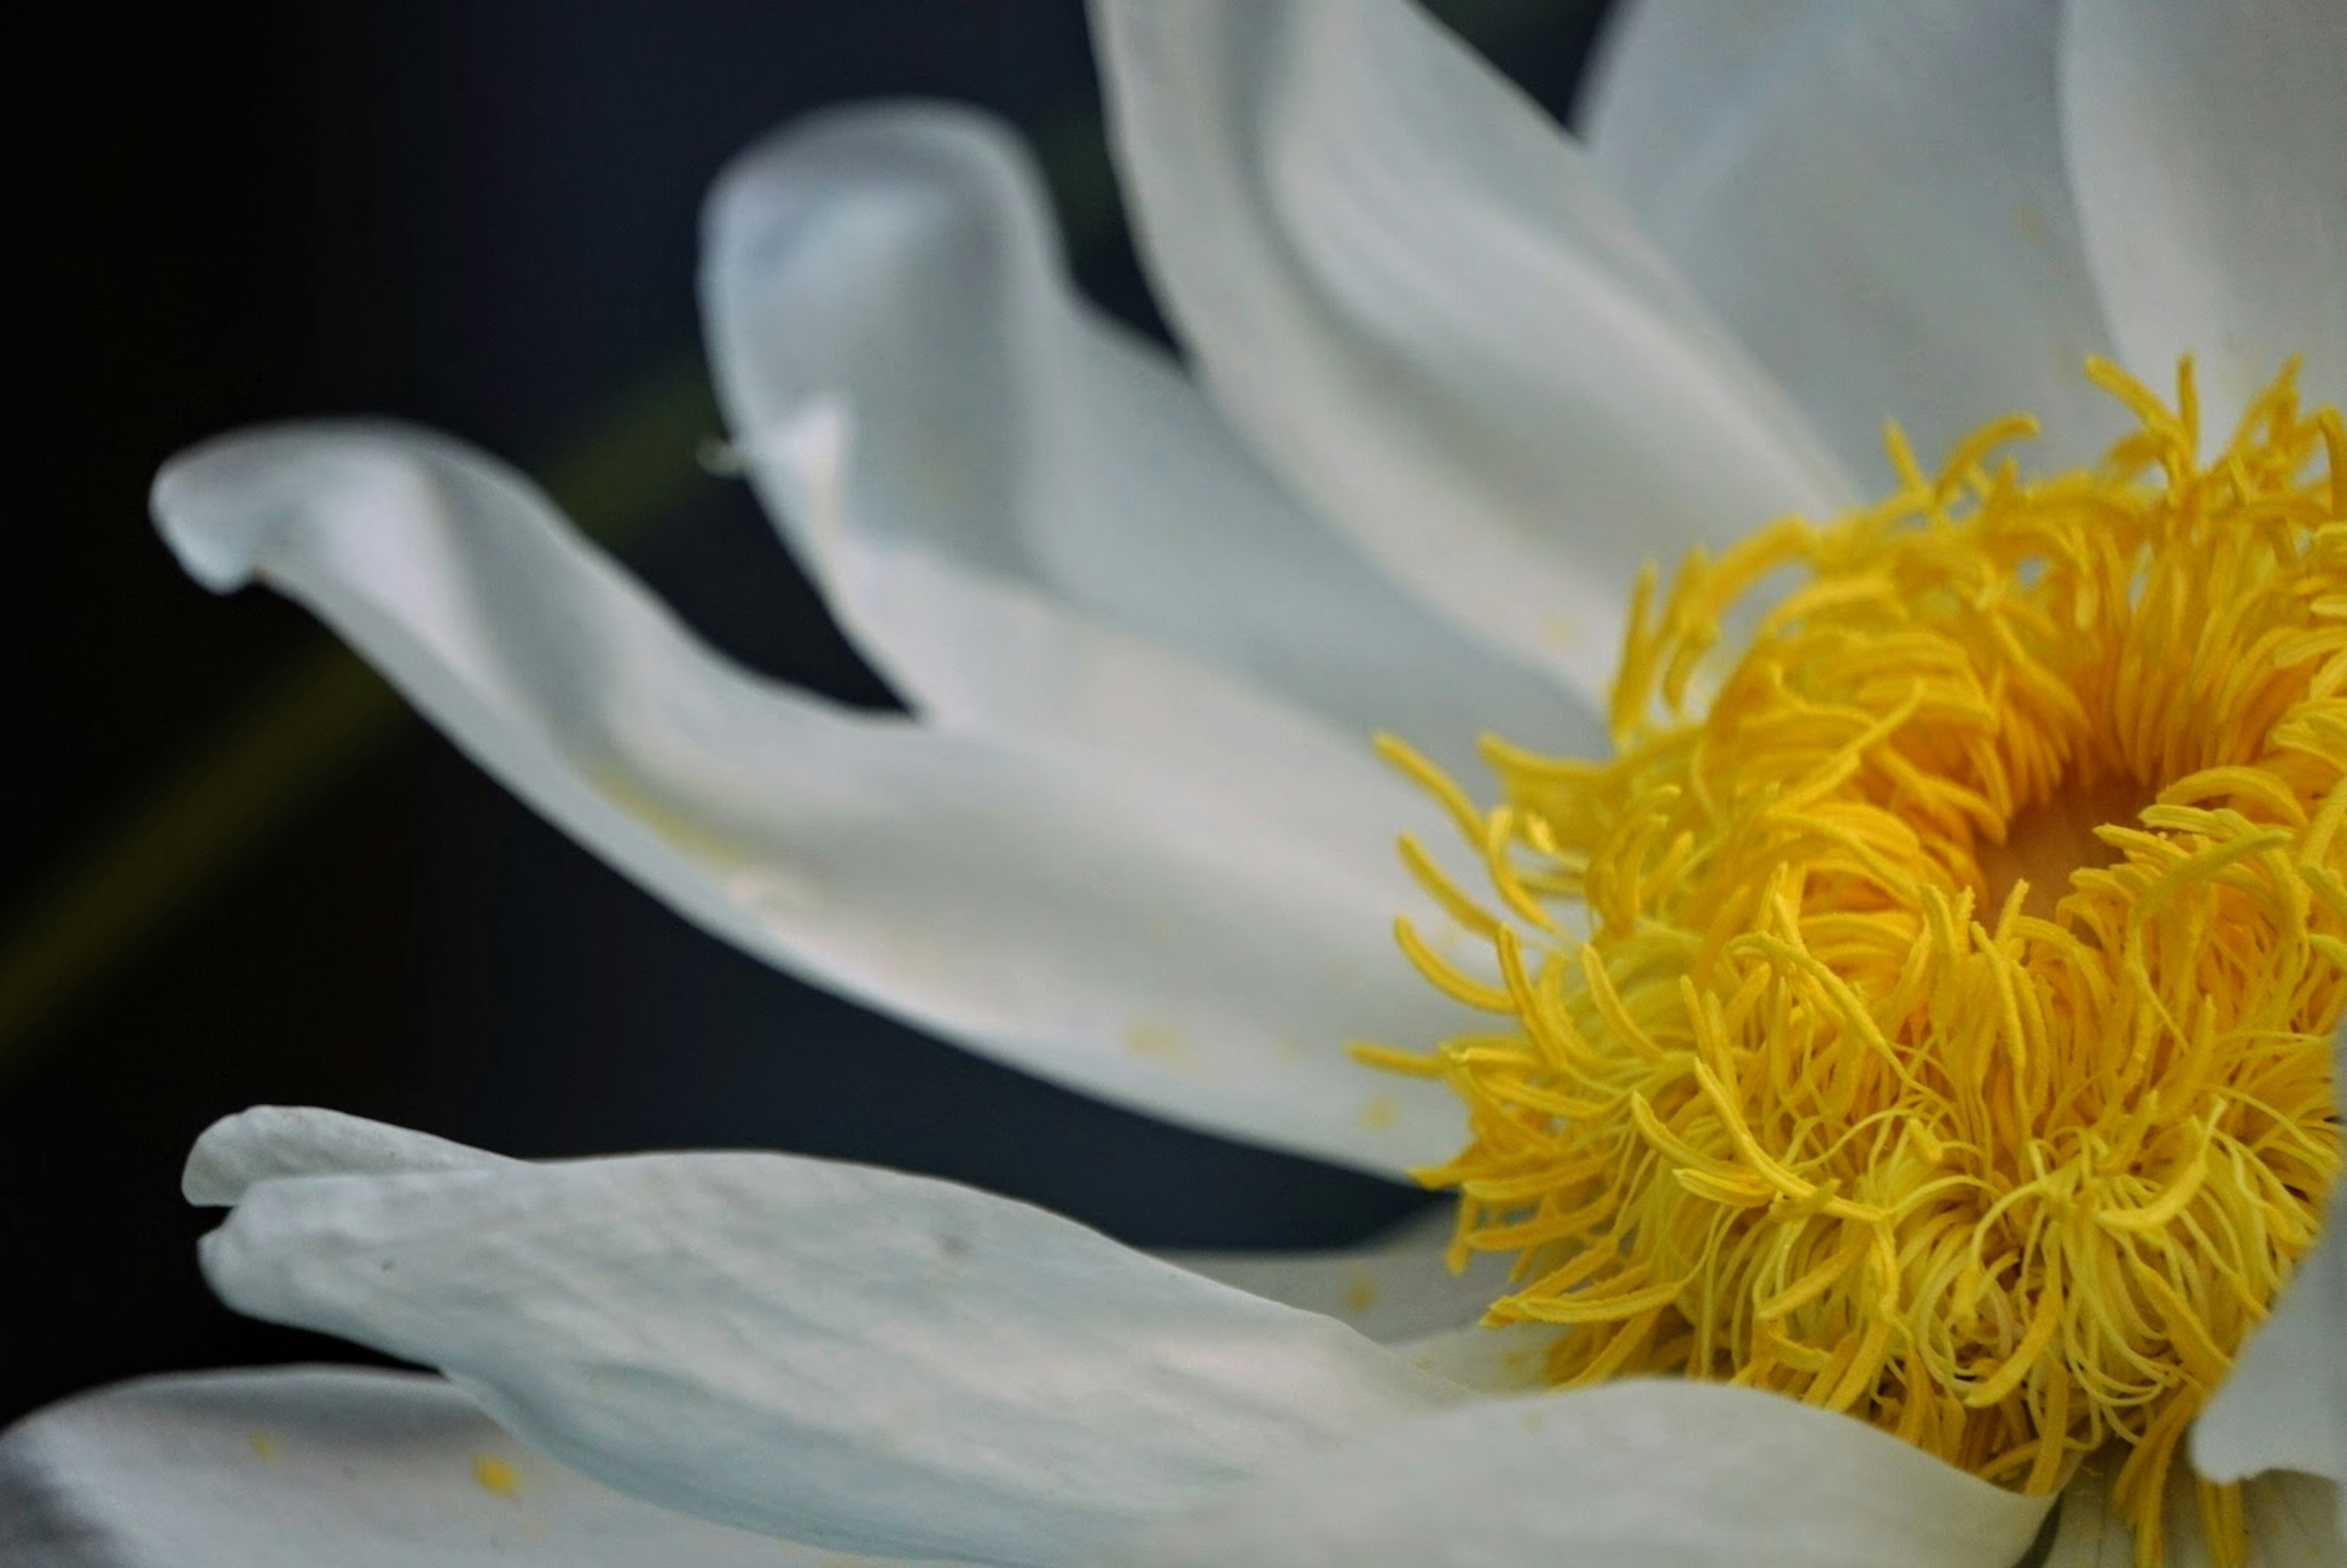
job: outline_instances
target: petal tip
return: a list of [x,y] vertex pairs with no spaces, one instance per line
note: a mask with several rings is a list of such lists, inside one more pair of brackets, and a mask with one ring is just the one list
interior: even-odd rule
[[256,1183],[277,1177],[349,1173],[385,1174],[459,1170],[509,1163],[500,1157],[428,1134],[324,1109],[298,1106],[260,1105],[223,1117],[206,1129],[191,1147],[182,1176],[181,1192],[188,1202],[200,1207],[239,1204]]
[[192,1206],[231,1206],[240,1200],[253,1178],[250,1160],[242,1155],[256,1135],[265,1136],[267,1123],[281,1109],[274,1107],[254,1107],[217,1119],[201,1132],[190,1147],[181,1175],[180,1189],[184,1200]]
[[172,456],[157,473],[149,490],[149,511],[156,527],[185,571],[210,590],[224,594],[245,585],[279,520],[271,507],[251,505],[260,476],[256,447],[267,444],[253,432],[235,432],[204,441]]
[[1032,184],[1017,135],[1007,124],[983,111],[947,101],[907,98],[832,108],[796,119],[754,140],[725,164],[711,185],[702,215],[704,273],[759,260],[799,228],[812,207],[826,196],[902,182],[908,172],[917,183],[950,183],[975,163],[989,177]]
[[149,512],[160,534],[188,573],[212,591],[226,593],[266,574],[268,563],[284,552],[320,497],[354,481],[374,485],[389,477],[409,479],[433,456],[460,446],[433,433],[388,420],[330,419],[257,426],[223,433],[184,450],[161,466],[149,489]]

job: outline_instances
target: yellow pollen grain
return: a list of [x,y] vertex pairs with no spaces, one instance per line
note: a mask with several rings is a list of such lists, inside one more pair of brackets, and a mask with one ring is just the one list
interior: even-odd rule
[[474,1481],[482,1490],[501,1497],[515,1498],[519,1494],[519,1473],[509,1461],[492,1455],[484,1454],[475,1457],[472,1471]]
[[1127,1050],[1137,1057],[1176,1068],[1194,1065],[1187,1039],[1179,1027],[1162,1021],[1143,1020],[1133,1023],[1126,1031],[1124,1041]]
[[249,1443],[254,1454],[264,1461],[272,1461],[279,1457],[278,1446],[271,1436],[265,1432],[256,1431],[250,1435]]
[[[1891,428],[1892,495],[1827,527],[1793,518],[1638,583],[1610,711],[1614,754],[1585,762],[1486,743],[1502,794],[1489,809],[1398,739],[1379,750],[1440,803],[1492,886],[1470,893],[1412,841],[1404,864],[1460,931],[1489,945],[1500,984],[1473,975],[1401,920],[1397,940],[1432,985],[1487,1020],[1426,1050],[1355,1045],[1364,1063],[1447,1081],[1465,1102],[1469,1143],[1421,1179],[1460,1192],[1454,1264],[1478,1249],[1516,1254],[1515,1285],[1487,1321],[1563,1326],[1545,1362],[1557,1384],[1657,1372],[1743,1383],[1848,1413],[1999,1484],[2045,1494],[2103,1454],[2141,1568],[2163,1562],[2162,1509],[2171,1485],[2191,1487],[2219,1565],[2246,1558],[2239,1488],[2192,1481],[2178,1444],[2318,1232],[2342,1150],[2329,1040],[2347,1009],[2347,429],[2333,408],[2301,408],[2291,367],[2253,404],[2220,455],[2199,462],[2199,405],[2188,362],[2173,404],[2098,361],[2088,372],[2137,422],[2094,468],[2030,477],[2007,447],[2036,431],[2025,416],[1993,421],[1932,472]],[[1732,663],[1720,660],[1728,616],[1763,580],[1791,581]]]

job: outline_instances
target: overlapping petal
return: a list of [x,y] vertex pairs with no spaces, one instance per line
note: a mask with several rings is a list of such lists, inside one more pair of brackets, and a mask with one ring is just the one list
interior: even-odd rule
[[323,1367],[152,1378],[113,1387],[51,1407],[0,1435],[0,1557],[26,1568],[855,1568],[858,1561],[697,1520],[608,1490],[530,1451],[487,1419],[472,1400],[440,1379],[412,1374]]
[[[2313,1476],[2279,1471],[2248,1480],[2241,1490],[2247,1540],[2245,1568],[2337,1568],[2342,1540],[2332,1530],[2334,1485]],[[2105,1454],[2089,1460],[2061,1493],[2058,1523],[2047,1555],[2035,1568],[2115,1568],[2135,1562],[2136,1533],[2112,1505],[2110,1493],[2118,1470],[2118,1455]],[[2217,1562],[2202,1524],[2197,1490],[2189,1485],[2170,1486],[2163,1519],[2164,1568],[2214,1568]]]
[[[2190,1446],[2195,1467],[2214,1480],[2231,1480],[2280,1468],[2327,1477],[2334,1483],[2339,1540],[2347,1542],[2347,1179],[2335,1183],[2321,1238],[2313,1253],[2302,1260],[2270,1318],[2244,1345],[2224,1386],[2194,1426]],[[2334,1040],[2334,1091],[2347,1094],[2347,1023]]]
[[[1457,1401],[1463,1393],[1335,1322],[1217,1285],[1026,1205],[928,1179],[782,1155],[700,1153],[428,1173],[275,1177],[252,1185],[201,1250],[207,1278],[240,1311],[349,1337],[442,1368],[523,1440],[609,1484],[699,1516],[845,1550],[1044,1564],[1075,1562],[1122,1532],[1286,1457]],[[237,1143],[255,1131],[233,1120],[210,1135]]]
[[1414,1342],[1445,1332],[1469,1332],[1492,1301],[1506,1293],[1509,1257],[1491,1252],[1478,1253],[1457,1274],[1447,1268],[1444,1256],[1453,1231],[1455,1208],[1446,1204],[1414,1217],[1361,1245],[1330,1250],[1269,1253],[1175,1253],[1170,1260],[1209,1277],[1267,1298],[1337,1319],[1379,1343]]
[[2064,169],[2057,84],[2059,7],[2030,0],[1909,0],[1863,5],[1790,0],[1722,7],[1706,0],[1641,0],[1624,8],[1593,68],[1582,121],[1599,176],[1691,283],[1796,399],[1869,488],[1888,487],[1881,421],[1897,417],[1927,463],[1986,420],[2021,407],[2045,419],[2046,462],[2091,461],[2117,433],[2122,415],[2081,375],[2086,355],[2111,353]]
[[[1281,492],[1174,365],[1072,293],[1035,172],[1010,131],[980,116],[939,106],[894,106],[825,116],[753,147],[720,178],[707,208],[702,291],[712,364],[748,473],[851,633],[927,719],[951,726],[1057,735],[1254,791],[1372,794],[1393,825],[1397,788],[1364,789],[1361,737],[1380,728],[1398,730],[1449,765],[1471,766],[1478,726],[1573,743],[1595,737],[1587,709],[1434,617]],[[1222,695],[1192,661],[1295,710],[1282,724]],[[845,426],[839,448],[805,438],[808,423],[828,406]]]
[[1515,1568],[1548,1562],[1584,1568],[1683,1568],[1691,1564],[1782,1568],[2010,1568],[2032,1541],[2047,1503],[2001,1491],[1863,1424],[1758,1390],[1684,1382],[1631,1381],[1567,1393],[1491,1401],[1397,1426],[1297,1462],[1163,1527],[1113,1561],[1123,1568],[1217,1568],[1235,1563],[1334,1568],[1366,1563],[1440,1563],[1448,1568]]
[[690,918],[750,951],[1013,1064],[1177,1121],[1387,1173],[1438,1154],[1455,1136],[1456,1107],[1439,1086],[1374,1079],[1346,1056],[1348,1038],[1440,1033],[1449,1009],[1392,958],[1386,923],[1405,893],[1388,848],[1392,824],[1364,820],[1332,794],[1317,819],[1120,759],[846,712],[725,663],[561,521],[540,493],[460,444],[395,426],[301,426],[228,437],[177,459],[157,480],[157,517],[191,572],[219,589],[259,576],[321,613],[480,763],[557,823]]
[[2136,0],[2070,0],[2065,9],[2061,95],[2068,163],[2096,277],[2123,362],[2154,385],[2165,384],[2183,352],[2198,355],[2206,411],[2204,446],[2221,446],[2244,404],[2292,354],[2305,355],[2304,386],[2322,401],[2347,402],[2347,10],[2332,0],[2204,0],[2164,5]]
[[1572,144],[1479,59],[1402,0],[1305,0],[1290,5],[1102,0],[1094,8],[1117,149],[1157,284],[1219,404],[1291,487],[1458,622],[1599,699],[1611,678],[1627,588],[1641,559],[1676,557],[1693,540],[1732,538],[1784,510],[1838,511],[1852,491],[1791,405],[1636,233]]

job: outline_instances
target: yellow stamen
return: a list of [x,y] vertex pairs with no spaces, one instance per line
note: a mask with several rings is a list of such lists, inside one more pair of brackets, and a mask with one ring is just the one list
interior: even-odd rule
[[[1489,1320],[1566,1325],[1547,1362],[1558,1383],[1665,1371],[1758,1386],[1854,1415],[1996,1482],[2043,1494],[2107,1443],[2127,1450],[2113,1491],[2147,1568],[2163,1560],[2160,1512],[2182,1434],[2316,1235],[2342,1149],[2328,1043],[2347,1002],[2347,436],[2335,409],[2301,410],[2291,367],[2253,404],[2226,451],[2202,466],[2189,363],[2172,408],[2111,365],[2088,366],[2139,422],[2096,469],[2027,480],[2000,448],[2036,429],[2019,415],[1992,423],[1928,475],[1893,428],[1894,495],[1829,528],[1779,521],[1715,559],[1695,553],[1665,593],[1652,568],[1639,581],[1611,709],[1615,755],[1577,763],[1487,743],[1504,798],[1489,812],[1400,742],[1382,749],[1440,800],[1491,876],[1486,908],[1408,843],[1409,868],[1464,931],[1491,942],[1502,985],[1471,978],[1399,925],[1403,948],[1436,987],[1499,1020],[1421,1054],[1360,1047],[1371,1064],[1447,1079],[1466,1103],[1471,1141],[1424,1180],[1460,1191],[1455,1262],[1475,1248],[1518,1252],[1515,1287]],[[1780,569],[1799,577],[1697,712],[1686,696],[1736,603]],[[2237,1489],[2198,1485],[2218,1563],[2244,1558]]]

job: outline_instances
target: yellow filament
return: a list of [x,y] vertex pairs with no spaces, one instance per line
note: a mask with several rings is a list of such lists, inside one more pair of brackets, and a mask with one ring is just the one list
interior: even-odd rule
[[[1487,743],[1504,794],[1489,811],[1399,741],[1381,747],[1443,804],[1493,883],[1486,907],[1407,843],[1408,866],[1464,930],[1492,943],[1502,986],[1469,977],[1399,924],[1401,945],[1433,985],[1498,1020],[1421,1053],[1358,1047],[1372,1064],[1446,1079],[1466,1102],[1471,1142],[1424,1180],[1461,1194],[1454,1262],[1474,1248],[1518,1252],[1517,1284],[1489,1320],[1563,1325],[1547,1366],[1559,1383],[1664,1371],[1758,1386],[1851,1414],[1999,1483],[2045,1493],[2106,1444],[2127,1450],[2113,1494],[2147,1568],[2162,1562],[2161,1510],[2181,1435],[2317,1234],[2342,1148],[2328,1040],[2347,1006],[2347,445],[2336,410],[2301,410],[2291,369],[2254,403],[2225,452],[2202,466],[2189,363],[2172,408],[2112,365],[2088,367],[2139,424],[2093,469],[2026,479],[2001,448],[2036,429],[2020,415],[1986,425],[1930,475],[1893,428],[1894,494],[1829,528],[1782,520],[1728,551],[1639,579],[1611,710],[1615,755],[1583,763]],[[1780,569],[1797,577],[1698,712],[1686,697],[1734,607]],[[2198,1485],[2219,1563],[2245,1554],[2237,1489]]]

